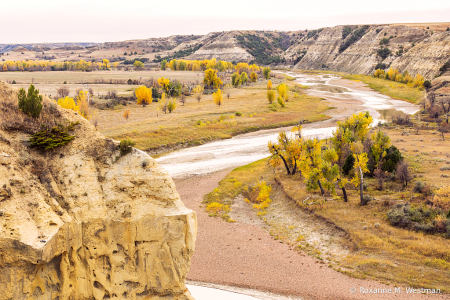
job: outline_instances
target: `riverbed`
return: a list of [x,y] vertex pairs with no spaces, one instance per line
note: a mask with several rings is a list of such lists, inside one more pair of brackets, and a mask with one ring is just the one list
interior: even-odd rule
[[[353,83],[349,81],[344,86],[343,82],[347,82],[338,77],[327,75],[309,75],[289,72],[287,74],[296,78],[295,83],[311,87],[306,93],[326,99],[334,109],[328,111],[331,117],[329,120],[303,125],[302,135],[306,137],[316,137],[320,139],[332,136],[337,121],[342,120],[355,112],[368,111],[374,119],[374,124],[385,121],[396,114],[413,114],[419,110],[418,106],[404,101],[396,100],[367,88],[356,87],[348,87]],[[276,141],[278,134],[281,130],[290,131],[292,127],[266,130],[240,135],[230,139],[213,142],[199,146],[170,152],[162,155],[155,160],[167,170],[173,178],[182,178],[207,174],[221,170],[245,165],[263,158],[269,155],[267,145],[269,141]]]
[[[264,267],[258,265],[244,266],[248,263],[258,263],[253,257],[258,247],[266,247],[263,252],[258,252],[260,256],[266,254],[278,263],[277,267],[283,266],[285,272],[289,272],[293,259],[299,259],[297,253],[291,257],[291,254],[259,227],[240,223],[231,224],[209,217],[199,206],[205,193],[215,188],[218,182],[233,168],[259,160],[269,155],[267,143],[276,139],[280,130],[290,131],[292,127],[288,127],[243,134],[230,139],[213,142],[195,147],[169,152],[160,156],[156,160],[174,179],[181,196],[187,207],[198,211],[199,234],[190,272],[192,280],[199,280],[204,282],[187,286],[196,300],[216,299],[248,300],[263,299],[302,299],[302,297],[293,297],[276,295],[256,290],[271,290],[275,287],[284,294],[293,295],[293,286],[279,280],[284,277],[274,268],[270,274],[270,282],[277,281],[274,286],[268,284]],[[335,129],[336,123],[356,112],[368,111],[374,119],[374,123],[383,122],[398,114],[412,114],[419,110],[418,106],[403,101],[395,100],[371,90],[360,83],[351,82],[329,75],[312,75],[287,73],[296,78],[295,83],[310,86],[305,92],[324,99],[333,109],[329,110],[330,120],[303,125],[302,136],[322,138],[330,137]],[[328,278],[330,285],[343,289],[338,294],[345,295],[350,286],[361,284],[354,279],[343,276],[336,279],[338,275],[334,273],[327,274],[319,267],[320,273],[309,272],[307,278],[297,278],[296,284],[302,285],[304,289],[311,284],[300,281],[318,278]],[[262,245],[247,238],[249,233],[253,238],[257,233],[267,239]],[[250,281],[246,283],[255,290],[239,289],[230,285],[241,285],[245,281]],[[238,247],[249,243],[254,243],[248,253]],[[280,252],[286,251],[289,258],[285,261]],[[325,289],[314,292],[315,297],[323,294]],[[226,285],[206,284],[208,280]],[[252,272],[251,278],[244,276],[244,272]],[[270,265],[271,261],[265,260],[265,265]],[[239,226],[240,230],[235,232],[235,226]],[[200,275],[205,273],[211,274],[206,277]],[[232,236],[227,237],[228,232],[233,232]],[[300,262],[296,262],[296,266],[304,265]],[[223,260],[228,260],[225,264],[219,263]],[[233,280],[226,280],[229,275]],[[305,257],[305,265],[309,264]],[[230,245],[236,247],[231,250]],[[315,286],[322,286],[316,282]],[[272,248],[277,250],[272,253]]]

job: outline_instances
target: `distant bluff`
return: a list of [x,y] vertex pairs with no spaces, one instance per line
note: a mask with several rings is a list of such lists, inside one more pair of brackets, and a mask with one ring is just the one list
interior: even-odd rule
[[362,74],[372,74],[376,66],[383,68],[393,67],[402,71],[407,70],[413,75],[420,73],[427,79],[431,79],[439,73],[439,69],[450,59],[450,31],[443,30],[439,31],[424,28],[402,25],[362,25],[358,26],[339,26],[315,30],[290,32],[233,31],[219,34],[213,39],[207,42],[188,58],[195,59],[209,59],[213,58],[240,61],[255,61],[261,64],[269,64],[273,66],[297,69],[319,69]]
[[154,53],[165,50],[160,56],[185,57],[198,60],[215,58],[228,61],[241,62],[254,62],[258,64],[297,69],[318,69],[353,73],[372,74],[376,67],[383,68],[393,67],[398,69],[402,72],[408,70],[411,75],[420,73],[427,79],[431,79],[439,74],[439,70],[450,58],[450,33],[447,29],[450,23],[434,23],[430,24],[396,24],[336,26],[314,30],[286,31],[251,31],[245,30],[214,32],[201,36],[173,36],[165,38],[127,41],[123,42],[101,44],[98,48],[107,48],[139,49],[146,46]]
[[[71,110],[63,109],[44,97],[43,108],[39,118],[35,120],[17,109],[17,91],[0,81],[0,292],[0,299],[47,299],[143,299],[194,300],[184,284],[194,250],[197,228],[195,213],[184,206],[172,180],[166,171],[144,152],[134,149],[126,155],[120,155],[118,143],[101,135],[89,122]],[[69,122],[81,122],[70,132],[76,137],[66,145],[50,150],[38,150],[30,147],[30,134],[39,130],[42,124],[52,126]]]

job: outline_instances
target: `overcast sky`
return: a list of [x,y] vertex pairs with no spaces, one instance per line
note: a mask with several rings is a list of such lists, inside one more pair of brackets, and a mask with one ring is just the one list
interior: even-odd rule
[[0,43],[85,42],[101,42],[162,37],[178,34],[204,34],[214,31],[225,31],[239,29],[291,30],[310,29],[339,25],[354,24],[450,22],[450,0],[445,0],[376,0],[371,2],[362,0],[316,0],[312,1],[292,0],[285,1],[245,0],[206,1],[202,0],[148,0],[144,1],[122,0],[75,0],[3,0],[0,5]]

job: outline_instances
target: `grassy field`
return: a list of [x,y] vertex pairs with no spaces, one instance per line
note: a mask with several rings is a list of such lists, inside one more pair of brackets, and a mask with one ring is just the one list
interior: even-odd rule
[[[145,107],[136,105],[118,106],[113,110],[100,111],[98,117],[98,129],[106,135],[117,140],[129,138],[136,142],[138,148],[153,152],[201,144],[213,140],[229,138],[238,134],[263,129],[294,125],[301,119],[311,122],[327,119],[325,113],[328,109],[328,105],[319,98],[302,94],[286,103],[286,107],[282,108],[278,105],[275,112],[271,109],[266,97],[266,82],[260,82],[255,84],[236,89],[230,89],[230,98],[224,97],[223,103],[220,107],[215,104],[211,95],[204,95],[199,103],[194,97],[188,97],[185,105],[178,103],[177,109],[172,113],[164,113],[159,110],[157,102]],[[128,120],[124,119],[122,115],[125,109],[130,109],[130,116]]]
[[[56,95],[59,88],[63,86],[69,88],[69,97],[74,97],[77,89],[87,90],[88,88],[92,88],[95,96],[106,95],[108,91],[116,90],[120,96],[131,96],[138,85],[116,84],[109,84],[109,80],[122,80],[127,81],[128,79],[145,81],[151,78],[167,77],[172,80],[177,80],[183,82],[201,82],[203,78],[203,72],[167,71],[132,71],[112,70],[110,71],[95,71],[91,72],[71,71],[26,72],[0,72],[0,80],[7,82],[11,82],[15,80],[17,84],[11,85],[17,88],[27,88],[32,82],[40,91],[40,93],[51,97]],[[63,84],[66,80],[67,84]]]
[[[203,95],[199,103],[193,96],[187,97],[185,105],[179,102],[176,110],[172,113],[163,113],[156,102],[144,108],[128,101],[126,106],[118,105],[106,110],[97,110],[92,120],[96,120],[99,130],[106,135],[117,140],[129,138],[135,141],[140,149],[153,151],[153,152],[201,144],[213,140],[229,138],[237,134],[264,129],[295,125],[301,118],[311,122],[327,119],[325,113],[329,108],[320,98],[309,96],[302,93],[303,87],[298,86],[299,98],[292,97],[285,107],[270,108],[266,96],[266,89],[267,81],[259,81],[250,85],[229,89],[230,97],[224,96],[223,105],[219,106],[215,105],[211,95]],[[92,88],[94,92],[93,102],[101,104],[110,100],[104,98],[108,91],[116,90],[119,96],[132,97],[138,85],[116,84],[109,84],[108,80],[120,80],[137,79],[144,81],[153,78],[164,77],[186,83],[199,84],[203,78],[203,72],[171,71],[106,71],[84,72],[61,71],[49,72],[0,72],[0,80],[9,81],[16,80],[14,87],[18,88],[22,87],[26,88],[33,82],[40,92],[49,96],[55,96],[58,88],[64,86],[68,88],[70,97],[76,97],[76,90]],[[281,78],[273,79],[274,87],[285,79],[291,85],[295,85],[288,79]],[[130,110],[130,117],[126,120],[123,116],[124,110]],[[103,83],[93,83],[103,80]]]
[[365,75],[344,75],[343,78],[356,81],[361,81],[367,84],[371,88],[385,95],[389,96],[394,99],[404,100],[416,104],[418,104],[420,100],[424,97],[425,92],[420,90],[417,88],[412,88],[405,84],[392,81],[384,79],[376,78],[371,76]]
[[[443,291],[450,292],[450,255],[449,240],[440,236],[405,230],[391,226],[386,216],[387,211],[395,204],[404,201],[421,202],[420,195],[411,192],[414,182],[418,180],[431,185],[450,185],[450,178],[441,176],[447,171],[440,171],[441,167],[450,161],[449,140],[444,141],[432,131],[420,131],[418,135],[408,128],[392,128],[384,130],[391,138],[392,143],[398,147],[412,168],[415,178],[406,190],[402,190],[400,184],[394,181],[387,181],[385,190],[381,192],[375,189],[376,184],[375,179],[365,179],[368,184],[366,193],[379,201],[372,201],[366,206],[360,206],[358,190],[348,185],[349,203],[344,203],[339,192],[333,201],[329,201],[322,205],[305,206],[302,201],[307,197],[314,197],[319,195],[307,191],[301,178],[286,175],[281,166],[274,172],[267,164],[266,159],[235,169],[220,182],[219,187],[205,197],[205,205],[216,202],[231,206],[236,195],[242,193],[247,197],[257,181],[263,179],[272,185],[272,196],[281,190],[289,199],[304,211],[345,231],[348,236],[341,247],[351,250],[344,255],[338,257],[319,251],[317,246],[305,239],[308,233],[300,234],[296,241],[289,238],[290,226],[275,226],[277,219],[284,216],[260,216],[271,227],[270,232],[276,239],[295,246],[298,251],[303,251],[327,262],[329,267],[358,278],[375,278],[385,283],[396,285],[406,285],[414,287],[439,288]],[[224,213],[224,219],[228,219],[228,213]]]

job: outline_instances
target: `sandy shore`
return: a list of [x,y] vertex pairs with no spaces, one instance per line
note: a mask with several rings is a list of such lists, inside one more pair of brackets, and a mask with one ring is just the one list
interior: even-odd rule
[[[359,288],[393,290],[394,286],[388,286],[372,280],[361,280],[346,276],[329,268],[316,259],[294,250],[289,246],[273,239],[267,231],[256,225],[238,223],[228,223],[219,218],[209,217],[201,203],[204,195],[217,187],[219,181],[231,170],[224,170],[213,174],[182,179],[175,179],[177,189],[186,206],[196,211],[197,215],[199,228],[196,246],[191,266],[187,279],[192,281],[239,287],[285,295],[297,296],[306,299],[424,299],[430,296],[415,294],[407,294],[403,288],[403,293],[391,293],[362,295]],[[448,295],[444,296],[434,296],[433,299],[449,299]],[[356,293],[352,293],[352,288],[357,288]]]

